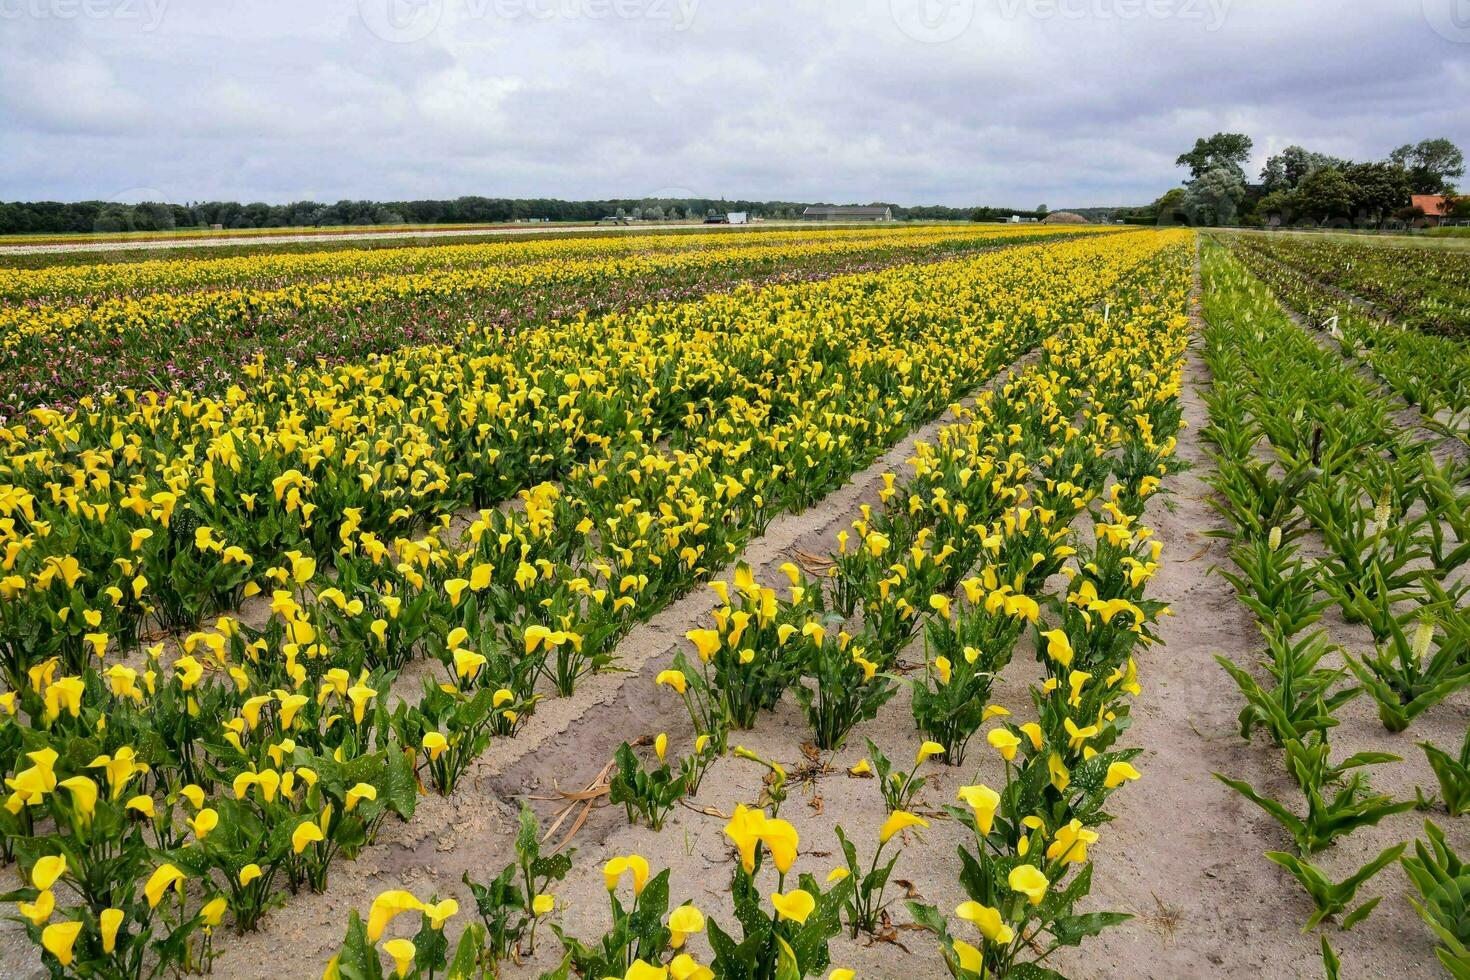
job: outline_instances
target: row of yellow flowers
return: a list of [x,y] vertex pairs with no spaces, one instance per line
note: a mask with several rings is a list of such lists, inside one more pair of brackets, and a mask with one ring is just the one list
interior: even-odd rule
[[69,296],[85,304],[106,296],[217,289],[269,289],[300,281],[318,281],[557,260],[570,260],[737,247],[782,247],[799,242],[887,241],[901,243],[997,232],[1044,235],[1057,233],[1051,226],[1030,226],[1022,228],[907,226],[898,228],[786,229],[733,234],[728,232],[570,237],[486,243],[440,243],[400,248],[355,248],[297,252],[264,252],[247,256],[175,258],[124,263],[90,263],[54,266],[43,269],[0,268],[0,302],[44,301],[54,303]]
[[[367,253],[381,257],[377,263],[363,257],[354,265],[332,253],[322,269],[338,273],[312,275],[304,270],[277,282],[279,256],[215,261],[257,263],[264,267],[258,285],[248,284],[189,290],[190,269],[175,267],[141,291],[96,296],[80,303],[66,298],[0,307],[0,351],[76,332],[126,335],[132,344],[154,333],[173,334],[188,326],[214,328],[246,318],[323,310],[348,312],[406,297],[441,298],[514,290],[535,291],[560,282],[620,281],[665,276],[685,270],[762,262],[774,267],[809,256],[873,251],[876,247],[910,249],[927,244],[989,237],[1044,236],[1059,233],[1055,228],[1023,232],[960,227],[905,230],[880,236],[825,233],[782,238],[769,242],[743,239],[702,248],[677,238],[656,248],[610,248],[600,239],[549,243],[540,247],[553,253],[544,258],[513,260],[510,250],[527,246],[444,246],[418,257],[424,266],[394,272],[393,252]],[[109,266],[111,276],[125,276],[133,266]]]

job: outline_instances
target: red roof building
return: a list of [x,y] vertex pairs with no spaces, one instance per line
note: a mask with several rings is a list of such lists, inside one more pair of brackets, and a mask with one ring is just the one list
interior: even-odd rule
[[1443,195],[1411,195],[1411,206],[1421,210],[1431,226],[1438,226],[1448,211],[1448,199]]

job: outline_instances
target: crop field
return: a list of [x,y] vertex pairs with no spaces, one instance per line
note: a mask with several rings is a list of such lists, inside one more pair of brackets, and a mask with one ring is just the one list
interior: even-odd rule
[[34,407],[82,404],[82,399],[130,390],[175,389],[221,394],[242,378],[274,374],[288,367],[346,363],[425,342],[459,345],[483,331],[510,332],[548,318],[590,315],[725,290],[744,282],[784,281],[954,255],[1055,232],[1047,228],[975,230],[922,228],[884,234],[837,231],[803,235],[764,233],[733,241],[726,235],[678,235],[325,252],[0,271],[0,368],[10,383],[0,402],[0,419]]
[[943,225],[344,247],[0,267],[0,819],[10,920],[0,926],[1,976],[739,978],[1470,977],[1470,623],[1463,569],[1470,561],[1470,255],[1348,239],[1091,227]]

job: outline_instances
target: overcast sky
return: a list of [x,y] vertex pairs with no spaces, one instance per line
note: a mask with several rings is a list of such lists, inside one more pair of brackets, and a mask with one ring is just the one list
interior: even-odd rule
[[596,0],[0,0],[0,199],[323,200],[488,196],[586,198],[694,195],[811,201],[1078,206],[1143,203],[1180,180],[1173,160],[1199,137],[1223,129],[1252,134],[1258,160],[1292,142],[1343,157],[1380,158],[1399,143],[1446,135],[1470,152],[1470,0]]

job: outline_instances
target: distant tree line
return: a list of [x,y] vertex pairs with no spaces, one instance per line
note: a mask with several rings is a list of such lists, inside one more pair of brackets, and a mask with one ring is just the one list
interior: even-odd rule
[[969,212],[969,219],[976,222],[1008,221],[1012,217],[1039,220],[1046,217],[1050,212],[1046,205],[1040,205],[1033,209],[1022,209],[984,206],[973,209]]
[[1450,139],[1438,138],[1400,146],[1383,161],[1354,162],[1293,145],[1268,159],[1256,182],[1250,182],[1245,170],[1254,143],[1247,134],[1219,133],[1196,141],[1194,148],[1178,157],[1177,164],[1189,169],[1190,178],[1149,205],[1118,214],[1122,220],[1135,224],[1253,225],[1310,223],[1373,228],[1392,222],[1411,224],[1427,216],[1411,204],[1412,195],[1444,196],[1448,203],[1436,216],[1442,220],[1470,220],[1470,197],[1457,196],[1454,182],[1465,175],[1464,154]]
[[[427,200],[394,202],[346,201],[328,204],[307,201],[282,204],[223,202],[122,204],[107,201],[0,203],[0,234],[156,231],[219,226],[225,229],[254,229],[372,225],[496,224],[535,218],[553,221],[594,221],[611,216],[653,221],[701,219],[710,214],[742,211],[770,219],[798,218],[809,204],[800,202],[654,198],[584,201],[463,197],[452,200]],[[890,204],[897,219],[968,220],[972,209],[931,206],[907,207]]]

